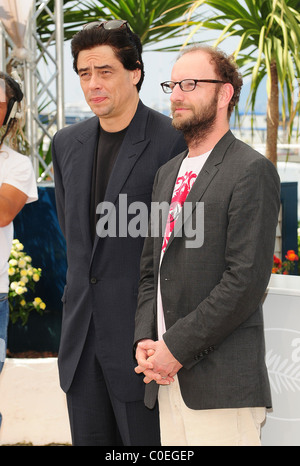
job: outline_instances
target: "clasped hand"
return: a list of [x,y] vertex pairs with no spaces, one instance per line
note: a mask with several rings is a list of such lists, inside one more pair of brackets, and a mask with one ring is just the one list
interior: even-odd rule
[[174,357],[163,340],[155,341],[150,339],[140,340],[137,346],[136,353],[136,358],[138,365],[135,369],[136,374],[144,373],[145,376],[143,380],[146,384],[151,382],[153,379],[158,384],[167,385],[174,381],[174,376],[182,366]]

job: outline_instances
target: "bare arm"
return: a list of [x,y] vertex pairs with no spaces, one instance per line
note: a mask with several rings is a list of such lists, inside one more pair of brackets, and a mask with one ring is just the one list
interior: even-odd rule
[[27,200],[27,195],[18,189],[9,184],[3,183],[0,188],[0,227],[4,227],[11,223],[14,219],[17,214],[18,214],[25,204]]

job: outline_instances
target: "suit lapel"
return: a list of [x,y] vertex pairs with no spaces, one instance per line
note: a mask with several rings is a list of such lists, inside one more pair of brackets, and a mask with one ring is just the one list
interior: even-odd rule
[[[172,160],[170,167],[170,171],[165,175],[164,173],[164,183],[160,185],[161,187],[155,200],[155,201],[160,203],[165,202],[170,206],[172,198],[174,187],[180,167],[184,158],[187,156],[187,151],[182,152],[184,153],[178,155],[175,159]],[[169,208],[165,209],[159,210],[159,218],[154,218],[153,221],[156,225],[161,226],[161,234],[157,235],[156,233],[154,236],[154,262],[159,264],[162,246],[163,239],[169,212]]]
[[[74,199],[79,220],[79,224],[85,241],[88,248],[91,250],[92,246],[90,227],[90,194],[93,162],[99,134],[99,120],[97,116],[87,121],[83,131],[75,135],[74,155],[73,164],[73,178],[75,197]],[[82,187],[79,191],[78,186]]]

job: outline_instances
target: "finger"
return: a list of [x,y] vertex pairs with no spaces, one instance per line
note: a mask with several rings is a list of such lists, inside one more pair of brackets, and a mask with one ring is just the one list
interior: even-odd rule
[[145,350],[153,350],[155,342],[151,340],[143,340],[138,343],[138,347]]
[[154,381],[160,384],[165,385],[169,384],[170,382],[169,378],[167,377],[163,378],[161,375],[161,374],[153,372],[152,370],[145,370],[144,373],[145,377],[143,382],[148,383],[153,380]]
[[139,359],[137,360],[138,366],[136,367],[140,367],[142,370],[143,371],[147,369],[148,369],[152,370],[153,368],[153,364],[150,362],[144,359]]
[[141,351],[137,351],[136,354],[136,359],[139,367],[151,369],[153,368],[153,364],[149,359],[146,352]]
[[134,371],[138,374],[139,374],[143,372],[143,368],[140,366],[136,366],[134,369]]
[[150,377],[145,376],[143,380],[145,384],[146,384],[150,383],[153,379],[149,378]]
[[144,364],[142,365],[140,364],[134,368],[135,372],[138,374],[139,374],[146,371],[147,370],[152,370],[153,367],[152,364],[148,363],[150,364]]

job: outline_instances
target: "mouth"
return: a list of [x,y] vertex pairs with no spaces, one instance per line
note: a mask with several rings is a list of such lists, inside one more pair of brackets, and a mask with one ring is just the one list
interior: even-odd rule
[[173,112],[178,111],[186,111],[191,109],[188,107],[177,106],[173,106],[172,109]]
[[96,96],[98,97],[94,97],[90,98],[90,103],[94,104],[98,104],[103,102],[103,101],[107,99],[107,97],[105,96]]

